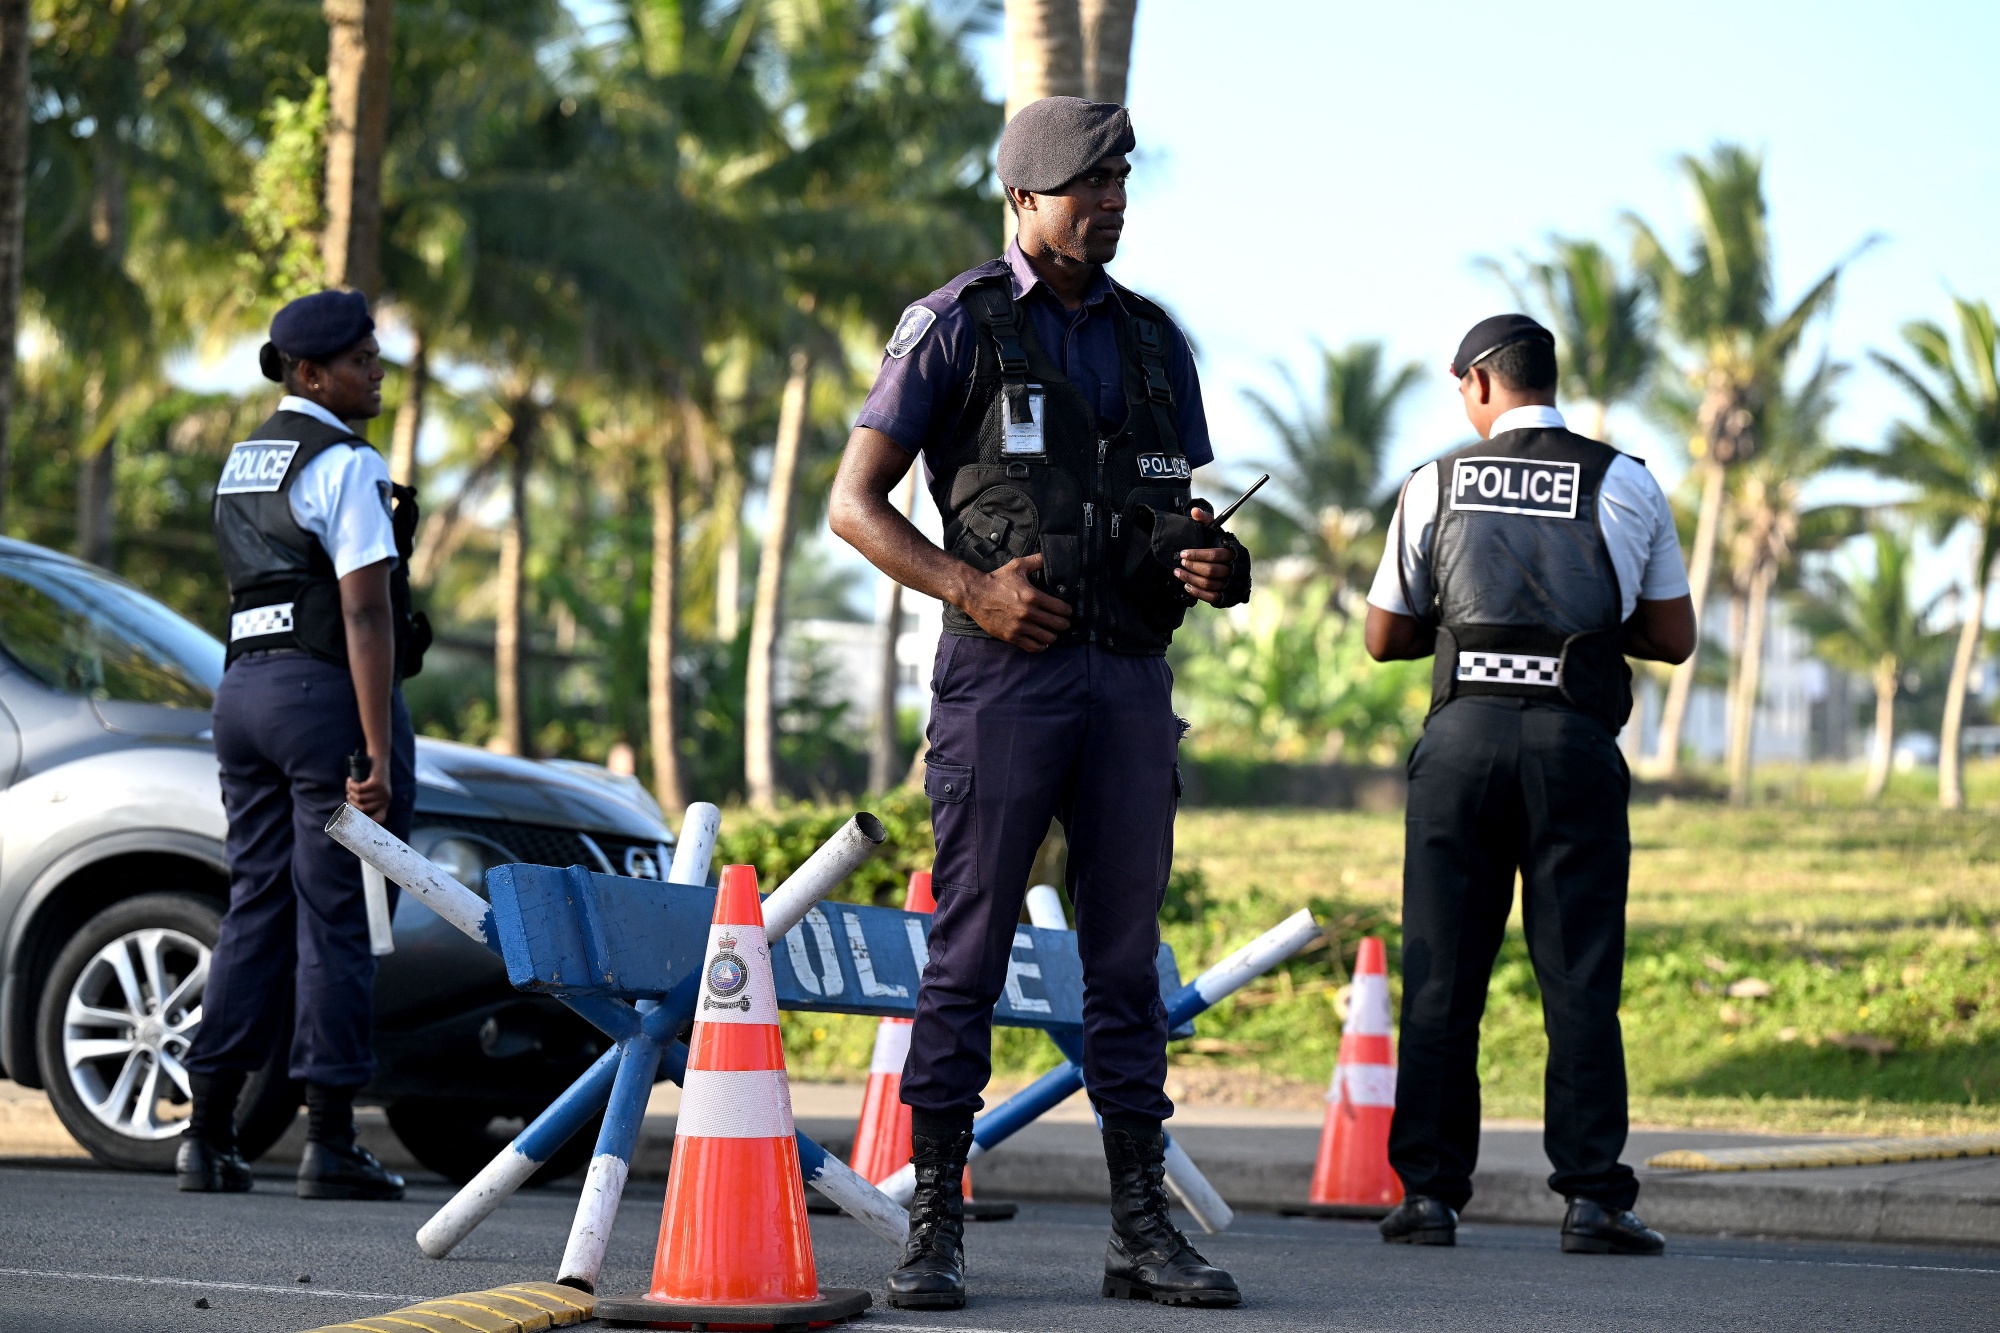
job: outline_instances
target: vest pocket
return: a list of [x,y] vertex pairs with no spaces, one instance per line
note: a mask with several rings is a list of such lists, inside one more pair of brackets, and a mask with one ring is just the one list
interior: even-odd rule
[[1149,630],[1169,634],[1181,624],[1187,608],[1187,595],[1169,563],[1163,562],[1154,551],[1155,516],[1177,518],[1188,502],[1182,488],[1140,487],[1129,493],[1121,518],[1119,538],[1112,545],[1112,563],[1122,594],[1137,609]]
[[1016,558],[1037,552],[1041,546],[1041,525],[1038,507],[1025,491],[1012,486],[994,486],[982,492],[957,515],[958,533],[950,552],[983,572],[992,572]]

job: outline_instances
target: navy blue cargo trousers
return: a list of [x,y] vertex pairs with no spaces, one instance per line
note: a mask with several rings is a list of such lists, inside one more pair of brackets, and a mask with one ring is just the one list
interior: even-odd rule
[[[324,832],[325,823],[344,800],[348,756],[365,747],[350,670],[301,652],[247,655],[230,665],[217,692],[213,728],[228,828],[225,850],[230,872],[230,897],[203,997],[203,1020],[186,1064],[191,1071],[256,1070],[269,1058],[295,1008],[288,1072],[292,1078],[332,1087],[359,1087],[372,1077],[371,1015],[376,963],[370,949],[359,861]],[[401,839],[410,834],[416,791],[413,731],[399,688],[392,700],[392,804],[383,825]]]
[[934,667],[926,783],[937,843],[933,885],[937,903],[902,1086],[904,1103],[933,1115],[975,1112],[991,1073],[991,1018],[1003,986],[1032,864],[1053,817],[1062,821],[1068,844],[1067,880],[1083,973],[1084,1080],[1101,1115],[1163,1120],[1174,1110],[1164,1091],[1167,1023],[1155,962],[1160,938],[1158,917],[1172,860],[1172,832],[1178,797],[1178,725],[1171,703],[1172,676],[1164,658],[1116,654],[1085,644],[1028,653],[996,640],[945,634]]

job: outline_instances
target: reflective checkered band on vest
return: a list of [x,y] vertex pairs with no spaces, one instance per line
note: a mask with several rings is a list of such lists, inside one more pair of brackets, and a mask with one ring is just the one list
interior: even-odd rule
[[231,617],[230,636],[232,641],[271,634],[292,632],[294,625],[294,603],[283,603],[256,608],[236,613]]
[[1458,659],[1457,678],[1462,681],[1488,681],[1556,687],[1561,684],[1560,660],[1556,658],[1522,654],[1482,652],[1461,652]]

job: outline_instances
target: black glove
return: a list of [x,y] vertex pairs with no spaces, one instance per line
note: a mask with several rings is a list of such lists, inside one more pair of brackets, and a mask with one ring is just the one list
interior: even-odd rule
[[[1233,535],[1211,523],[1203,523],[1179,514],[1139,504],[1135,512],[1135,523],[1148,537],[1150,549],[1155,560],[1170,571],[1181,569],[1181,556],[1186,550],[1222,547],[1232,551],[1230,573],[1221,598],[1215,605],[1222,608],[1247,602],[1251,588],[1250,554]],[[1211,503],[1197,497],[1189,506],[1214,512]],[[1182,597],[1189,606],[1198,600],[1183,587]]]

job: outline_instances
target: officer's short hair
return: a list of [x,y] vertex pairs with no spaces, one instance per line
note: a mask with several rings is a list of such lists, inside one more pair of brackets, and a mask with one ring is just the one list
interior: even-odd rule
[[1519,391],[1535,391],[1553,388],[1557,385],[1559,370],[1556,352],[1552,345],[1539,339],[1523,338],[1506,344],[1478,363],[1509,389]]

